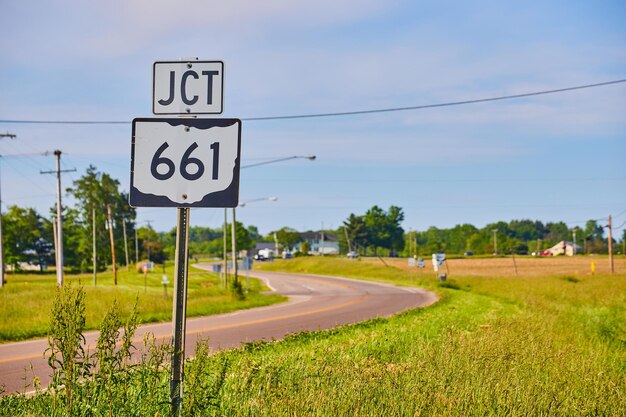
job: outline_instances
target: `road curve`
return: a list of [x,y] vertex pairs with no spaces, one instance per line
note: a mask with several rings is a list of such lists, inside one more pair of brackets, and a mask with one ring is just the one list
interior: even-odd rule
[[[232,348],[246,342],[279,339],[291,333],[333,328],[339,325],[353,323],[377,317],[384,317],[413,308],[427,306],[437,301],[436,295],[421,289],[341,278],[306,274],[291,274],[275,272],[251,271],[251,275],[264,281],[274,292],[288,296],[289,301],[281,304],[213,316],[189,318],[186,325],[186,354],[191,354],[198,338],[209,338],[209,347],[214,350]],[[47,346],[46,338],[0,345],[0,386],[5,385],[7,393],[31,391],[33,375],[37,375],[45,387],[49,381],[49,369],[43,353]],[[135,346],[140,346],[146,333],[152,333],[159,341],[171,341],[172,324],[168,322],[143,325],[138,328],[135,337]],[[93,352],[98,333],[94,331],[85,333],[89,350]],[[208,269],[208,264],[195,264],[202,269]],[[29,371],[32,363],[33,371]]]

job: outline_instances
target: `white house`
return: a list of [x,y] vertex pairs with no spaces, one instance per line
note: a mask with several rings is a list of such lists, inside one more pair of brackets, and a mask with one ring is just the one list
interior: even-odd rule
[[[326,232],[318,231],[316,232],[308,232],[300,233],[301,239],[309,245],[309,249],[308,253],[314,255],[339,255],[339,243],[338,239],[335,235],[327,234]],[[301,242],[296,250],[301,251],[302,247],[302,243]]]

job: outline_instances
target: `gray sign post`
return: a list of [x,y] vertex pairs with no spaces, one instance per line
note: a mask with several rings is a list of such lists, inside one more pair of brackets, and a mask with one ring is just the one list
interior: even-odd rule
[[172,347],[173,351],[171,361],[170,397],[172,405],[172,415],[177,416],[180,410],[183,395],[184,361],[186,326],[186,311],[187,289],[188,267],[188,252],[189,218],[190,208],[178,208],[176,240],[175,265],[174,297],[173,310],[173,328]]

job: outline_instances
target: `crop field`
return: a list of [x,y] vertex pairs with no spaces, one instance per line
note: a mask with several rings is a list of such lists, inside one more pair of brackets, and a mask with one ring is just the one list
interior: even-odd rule
[[[529,256],[501,257],[475,257],[453,258],[447,260],[447,267],[442,268],[443,273],[448,271],[451,276],[457,275],[470,276],[534,276],[557,275],[571,275],[581,277],[592,275],[592,267],[595,274],[605,274],[610,272],[609,257],[605,256],[583,256],[569,257],[561,256],[533,257]],[[431,259],[424,257],[425,268],[409,268],[407,259],[395,258],[384,258],[384,262],[399,268],[410,270],[418,274],[434,274]],[[626,256],[620,255],[614,257],[614,271],[619,274],[626,274]],[[363,258],[362,261],[370,263],[383,262],[377,258]]]
[[[182,415],[187,416],[578,416],[623,416],[626,404],[626,274],[585,273],[572,270],[548,274],[456,274],[451,267],[448,281],[440,283],[432,273],[411,273],[404,268],[405,259],[365,259],[358,261],[334,258],[300,258],[256,265],[265,269],[349,276],[423,287],[437,292],[442,299],[431,307],[409,311],[394,317],[374,320],[329,331],[296,334],[278,342],[249,344],[240,349],[215,353],[198,344],[194,359],[186,364],[186,384]],[[0,398],[0,415],[23,416],[105,416],[164,416],[169,414],[167,357],[154,350],[144,353],[144,360],[131,368],[120,368],[105,382],[97,376],[73,387],[71,402],[65,390],[43,392],[32,398],[13,396]],[[491,259],[471,259],[487,270]]]

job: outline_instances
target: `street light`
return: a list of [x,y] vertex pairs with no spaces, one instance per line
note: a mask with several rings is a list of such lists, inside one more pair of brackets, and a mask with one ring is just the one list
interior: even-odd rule
[[295,159],[302,159],[315,160],[317,156],[313,155],[308,155],[306,156],[293,156],[282,158],[267,161],[246,165],[241,167],[241,169],[253,167],[267,164],[285,161]]
[[[238,279],[237,251],[236,250],[236,208],[233,206],[232,211],[231,237],[232,242],[233,264],[234,282],[236,283]],[[240,207],[245,207],[246,204],[257,201],[269,200],[270,201],[276,201],[278,197],[271,197],[267,198],[259,198],[247,201],[240,204]]]
[[271,202],[277,201],[277,197],[265,197],[263,198],[258,198],[254,199],[239,203],[239,204],[237,207],[241,208],[246,206],[248,204],[253,202],[262,201],[273,201]]
[[[279,158],[243,166],[239,169],[242,169],[280,162],[296,159],[306,159],[312,161],[316,159],[316,155],[296,155],[294,156]],[[231,235],[232,235],[233,270],[234,276],[234,282],[236,283],[238,279],[237,270],[236,240],[235,233],[236,215],[234,206],[232,209],[232,216],[233,218]],[[224,212],[224,264],[225,282],[226,280],[227,262],[226,245],[227,214],[227,210],[225,207]]]

